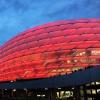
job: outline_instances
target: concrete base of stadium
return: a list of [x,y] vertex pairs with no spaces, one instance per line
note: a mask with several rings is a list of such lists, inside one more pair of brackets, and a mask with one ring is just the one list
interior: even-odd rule
[[48,89],[50,88],[38,89],[1,89],[0,92],[0,100],[100,100],[100,82],[93,82],[79,86],[75,87],[68,87],[58,88],[54,88]]

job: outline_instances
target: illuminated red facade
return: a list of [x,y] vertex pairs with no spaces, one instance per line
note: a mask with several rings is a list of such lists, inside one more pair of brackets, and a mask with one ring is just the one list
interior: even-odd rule
[[61,74],[71,73],[74,70],[80,69],[86,67],[90,65],[96,65],[100,64],[100,19],[82,19],[78,20],[67,20],[50,23],[33,28],[22,33],[13,38],[0,47],[0,81],[7,81],[19,79],[29,79],[40,78],[44,78]]

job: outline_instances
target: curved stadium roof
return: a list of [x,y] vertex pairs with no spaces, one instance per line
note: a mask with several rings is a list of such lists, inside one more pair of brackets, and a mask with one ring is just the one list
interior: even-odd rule
[[7,81],[19,79],[27,79],[44,78],[61,74],[71,73],[74,70],[80,69],[86,67],[90,65],[96,65],[100,64],[100,19],[82,19],[78,20],[67,20],[50,23],[33,28],[26,31],[18,35],[7,42],[0,48],[0,81]]

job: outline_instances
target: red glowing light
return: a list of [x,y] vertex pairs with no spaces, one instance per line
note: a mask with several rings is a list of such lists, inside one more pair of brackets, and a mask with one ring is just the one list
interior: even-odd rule
[[18,35],[7,42],[2,46],[0,48],[0,81],[8,81],[20,79],[25,79],[44,78],[49,77],[61,74],[71,73],[74,70],[80,69],[86,67],[90,65],[95,65],[100,64],[100,19],[83,19],[79,20],[60,21],[43,25],[30,29]]

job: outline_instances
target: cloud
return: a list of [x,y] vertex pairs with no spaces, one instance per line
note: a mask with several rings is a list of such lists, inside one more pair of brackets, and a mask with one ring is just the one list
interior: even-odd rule
[[25,30],[31,27],[32,27],[49,22],[56,21],[56,20],[71,19],[85,18],[96,17],[100,17],[100,0],[69,0],[71,1],[65,0],[0,0],[0,44],[2,44],[14,36],[20,33],[20,32]]

